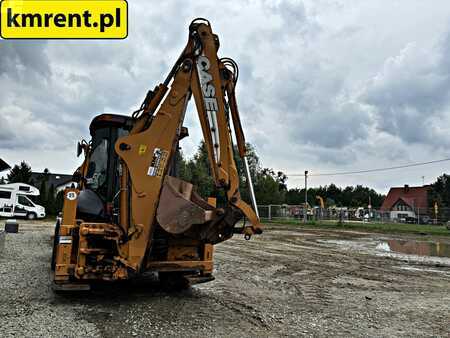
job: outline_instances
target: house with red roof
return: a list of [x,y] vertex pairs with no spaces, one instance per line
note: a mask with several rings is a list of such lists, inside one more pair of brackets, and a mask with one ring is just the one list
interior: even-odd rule
[[429,186],[411,187],[406,185],[403,187],[394,187],[390,189],[380,209],[381,212],[390,214],[390,219],[395,220],[404,220],[408,217],[420,217],[428,214],[429,209],[428,202],[428,196]]

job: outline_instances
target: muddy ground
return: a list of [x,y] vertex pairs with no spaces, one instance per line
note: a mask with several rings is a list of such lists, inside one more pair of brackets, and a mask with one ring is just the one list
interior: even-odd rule
[[[216,280],[178,293],[166,293],[153,284],[138,285],[74,296],[61,296],[53,294],[50,285],[51,224],[37,222],[21,226],[20,234],[7,234],[5,251],[0,256],[0,336],[60,337],[163,336],[225,336],[229,337],[302,336],[379,336],[388,337],[409,336],[448,337],[450,333],[450,258],[431,259],[395,254],[377,249],[381,241],[393,238],[418,238],[405,235],[399,236],[327,230],[300,230],[290,226],[270,226],[262,236],[246,241],[238,236],[216,247]],[[427,238],[450,243],[450,238]]]

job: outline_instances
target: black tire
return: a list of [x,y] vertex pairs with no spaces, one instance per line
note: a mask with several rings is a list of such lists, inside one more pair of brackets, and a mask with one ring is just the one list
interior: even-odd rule
[[31,212],[27,214],[26,217],[28,220],[34,220],[38,217],[37,216],[34,212]]
[[53,245],[52,253],[51,266],[52,271],[55,271],[56,263],[56,248],[59,241],[60,220],[58,217],[55,226],[54,238]]
[[182,273],[176,272],[159,272],[159,279],[161,287],[166,291],[170,291],[168,292],[175,291],[179,291],[188,289],[190,286],[189,281],[185,278],[184,277]]

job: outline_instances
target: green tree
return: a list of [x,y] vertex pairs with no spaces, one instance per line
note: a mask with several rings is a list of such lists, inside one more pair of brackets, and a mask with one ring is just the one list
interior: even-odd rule
[[264,168],[257,173],[254,187],[257,203],[262,205],[269,204],[281,204],[285,203],[286,187],[286,181],[287,177],[281,172],[275,173],[272,169]]
[[[254,185],[254,189],[256,200],[258,204],[280,204],[285,203],[285,195],[287,191],[287,176],[281,171],[276,172],[272,169],[268,168],[262,168],[259,156],[257,154],[255,149],[251,144],[247,143],[246,146],[247,151],[246,155],[251,179]],[[240,190],[242,199],[248,203],[251,203],[249,191],[249,188],[245,171],[244,162],[238,154],[237,146],[234,150],[234,156],[240,180]]]
[[343,189],[341,194],[341,198],[340,202],[345,206],[353,206],[353,201],[354,187],[350,186],[347,186],[347,187]]
[[[245,172],[244,161],[240,158],[239,153],[236,146],[234,149],[234,158],[238,172],[240,183],[239,181],[240,186],[241,198],[248,203],[251,202],[248,182],[247,181],[247,177]],[[247,155],[246,155],[249,168],[250,177],[254,185],[258,174],[262,169],[260,165],[260,160],[254,148],[251,144],[247,143],[246,145]]]
[[206,146],[202,141],[192,159],[185,159],[181,151],[180,150],[176,156],[176,164],[178,177],[183,180],[191,183],[196,187],[196,191],[205,199],[212,196],[216,196],[216,191],[211,173]]
[[332,183],[327,187],[326,192],[326,198],[332,199],[337,202],[335,203],[337,204],[342,204],[340,203],[341,201],[340,199],[342,190],[336,186],[336,185]]
[[190,181],[191,179],[191,175],[189,169],[187,165],[187,162],[182,151],[178,150],[175,155],[176,157],[175,161],[176,171],[176,175],[180,178],[186,181]]
[[190,173],[191,177],[191,181],[197,188],[197,192],[205,199],[211,196],[214,196],[215,189],[213,177],[212,176],[207,153],[206,144],[202,142],[192,160],[188,162],[188,166]]
[[428,196],[428,204],[433,207],[436,202],[438,206],[438,218],[444,221],[450,219],[450,208],[449,210],[450,202],[450,175],[444,174],[437,178],[436,182],[430,185]]
[[438,177],[436,181],[430,186],[429,195],[428,193],[429,205],[433,205],[436,201],[440,207],[450,207],[450,175],[444,174]]
[[48,203],[49,189],[48,183],[50,172],[47,168],[45,168],[42,174],[38,175],[37,182],[32,181],[29,183],[37,187],[38,183],[39,185],[39,192],[40,194],[38,198],[38,203],[46,208],[48,214],[49,205],[48,207]]
[[7,179],[9,183],[22,183],[29,184],[30,182],[32,171],[31,172],[31,168],[25,161],[21,161],[20,165],[14,165],[14,166],[7,175]]
[[[326,206],[341,206],[354,207],[367,206],[370,200],[374,208],[378,208],[381,206],[384,196],[378,193],[373,189],[359,185],[355,187],[348,186],[343,189],[338,187],[334,184],[330,184],[329,186],[321,186],[308,189],[308,203],[311,205],[318,205],[318,201],[315,196],[321,196],[323,199]],[[305,193],[304,189],[296,188],[287,190],[286,195],[286,204],[300,204],[304,203]]]
[[[261,167],[259,158],[254,148],[251,144],[247,144],[247,159],[249,166],[250,176],[254,185],[256,198],[259,204],[279,204],[284,203],[287,186],[287,176],[282,172],[276,172],[271,169]],[[222,204],[226,201],[224,191],[216,188],[211,173],[206,144],[202,141],[197,151],[191,160],[184,159],[182,152],[176,159],[178,170],[178,177],[193,184],[197,187],[197,192],[204,198],[212,196],[216,197],[218,205]],[[240,184],[240,190],[242,199],[248,203],[250,203],[249,189],[243,161],[238,155],[237,147],[234,150],[234,158],[236,163]]]
[[[304,189],[296,188],[292,188],[294,189],[289,189],[286,193],[286,203],[292,205],[298,205],[304,203]],[[303,195],[302,193],[303,191]]]
[[55,188],[53,184],[49,187],[47,198],[47,203],[46,210],[47,214],[51,215],[55,215],[57,211],[55,210],[57,209],[56,205],[55,192]]
[[40,204],[46,208],[47,210],[47,181],[42,179],[39,189],[40,194],[38,198]]

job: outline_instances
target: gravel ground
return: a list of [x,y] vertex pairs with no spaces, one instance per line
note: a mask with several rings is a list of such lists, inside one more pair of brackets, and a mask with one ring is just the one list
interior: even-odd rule
[[396,337],[401,336],[450,337],[450,259],[429,260],[377,252],[375,248],[380,241],[394,236],[323,230],[299,230],[286,226],[271,226],[263,235],[248,242],[238,236],[216,247],[216,280],[179,293],[165,293],[153,284],[135,284],[128,286],[114,287],[71,296],[54,295],[50,287],[51,223],[37,222],[21,225],[19,234],[7,234],[5,249],[0,258],[0,337],[23,336],[33,337],[188,336],[267,337],[282,336],[371,336]]

